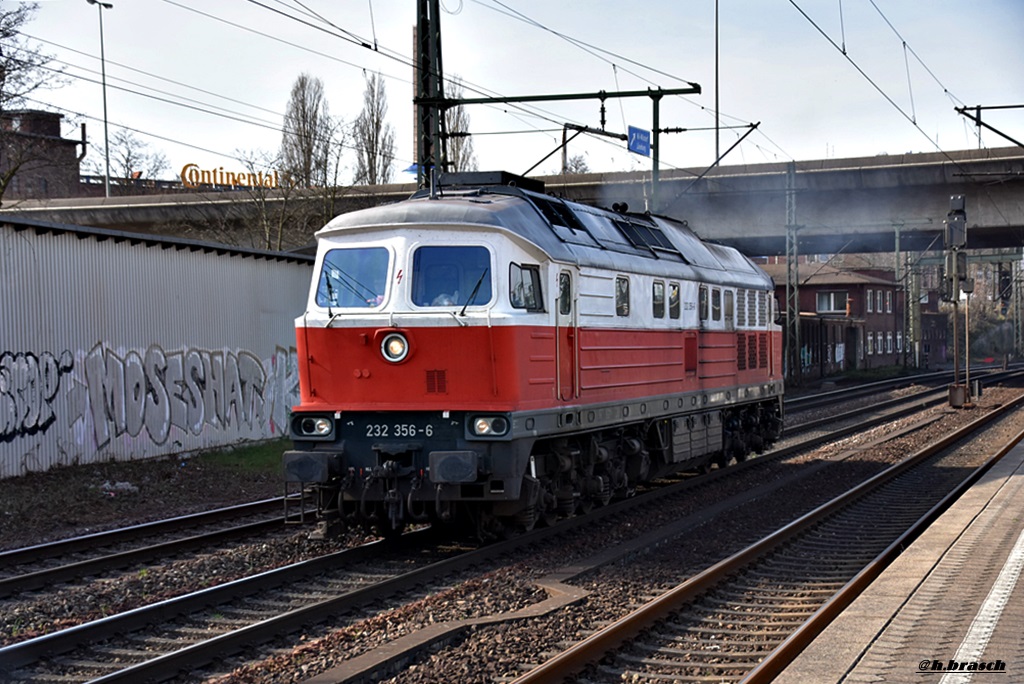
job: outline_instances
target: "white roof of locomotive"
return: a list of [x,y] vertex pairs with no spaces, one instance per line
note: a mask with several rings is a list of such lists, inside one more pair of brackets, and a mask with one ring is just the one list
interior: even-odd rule
[[[604,269],[707,282],[753,289],[770,290],[774,287],[772,279],[745,256],[731,247],[705,242],[683,224],[663,217],[613,212],[515,188],[488,187],[471,190],[449,190],[433,199],[423,194],[399,202],[339,215],[316,234],[320,240],[367,229],[396,229],[412,225],[479,226],[515,234],[539,248],[554,261]],[[636,228],[664,244],[663,235],[671,247],[637,245]],[[632,239],[622,230],[623,225],[634,234]]]

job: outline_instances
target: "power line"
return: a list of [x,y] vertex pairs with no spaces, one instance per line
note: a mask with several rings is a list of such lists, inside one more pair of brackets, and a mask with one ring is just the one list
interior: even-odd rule
[[[162,81],[231,102],[279,116],[283,116],[281,113],[261,106],[252,104],[176,80],[172,79],[119,62],[107,58],[107,65],[114,65],[120,68],[140,74],[144,76]],[[92,59],[98,59],[96,56],[52,41],[36,37],[29,34],[21,33],[27,38],[70,52]],[[151,87],[138,84],[134,84],[159,92],[163,92]],[[66,64],[71,64],[60,60],[56,60]],[[41,53],[33,53],[42,57]],[[125,79],[119,79],[127,82],[131,83]],[[77,66],[83,69],[85,67]]]
[[[108,81],[113,80],[128,84],[137,88],[142,88],[167,97],[162,97],[123,86],[115,85],[108,83],[108,87],[152,100],[185,108],[230,120],[236,121],[274,130],[281,130],[281,125],[268,121],[259,119],[216,105],[155,88],[115,76],[108,76]],[[74,74],[47,66],[41,64],[39,68],[64,75],[79,81],[97,84],[101,82],[91,77],[78,74]],[[77,69],[87,73],[96,74],[96,71],[53,57],[51,61]],[[18,46],[5,46],[17,50]],[[213,111],[204,107],[209,107],[220,111]],[[168,98],[177,98],[181,101],[176,101]]]
[[[497,9],[479,0],[472,0],[485,8],[552,34],[612,66],[616,74],[619,69],[650,85],[656,85],[654,81],[619,65],[597,53],[602,53],[659,75],[685,83],[692,83],[683,78],[655,68],[649,65],[624,56],[612,51],[574,37],[554,29],[523,13],[508,6],[499,0],[490,0],[502,9]],[[683,95],[678,95],[677,98],[692,106],[698,107],[704,113],[711,114],[706,107]],[[787,158],[793,158],[758,127],[757,131]],[[742,118],[719,112],[719,115],[738,123],[747,123]],[[751,142],[757,149],[763,149],[755,143]],[[609,140],[601,141],[611,144]]]
[[[172,0],[164,0],[164,2],[207,18],[268,39],[365,72],[369,68],[281,38],[208,13]],[[377,45],[372,51],[412,69],[414,64],[412,59],[386,47]],[[554,124],[560,123],[558,117],[539,108],[517,106],[512,108],[529,114],[531,110],[537,110],[532,115]],[[492,94],[496,92],[468,82],[464,82],[465,87],[472,92],[480,94]],[[411,79],[377,71],[384,77],[395,81],[411,85]],[[270,8],[265,8],[292,19],[289,14]],[[294,19],[302,24],[310,26],[309,22],[299,19]],[[329,31],[325,31],[329,36],[342,37]],[[359,39],[347,39],[354,43]],[[259,3],[254,3],[262,7],[266,7]]]

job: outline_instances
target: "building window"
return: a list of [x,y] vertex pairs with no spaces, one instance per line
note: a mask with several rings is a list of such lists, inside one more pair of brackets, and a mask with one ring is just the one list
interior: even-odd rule
[[817,313],[840,313],[845,314],[847,305],[847,292],[843,291],[839,292],[822,291],[817,293]]
[[896,336],[896,353],[902,353],[903,349],[903,335],[901,331],[897,331]]
[[873,305],[873,290],[868,288],[866,295],[866,309],[867,313],[873,313],[874,308]]
[[893,353],[893,332],[886,332],[886,353],[891,354]]
[[652,295],[652,310],[654,318],[664,318],[665,314],[665,285],[663,281],[654,281]]
[[629,315],[629,280],[625,277],[620,276],[616,277],[615,294],[616,315],[624,317]]
[[876,294],[876,313],[883,313],[883,290],[877,290],[875,294]]
[[893,293],[891,290],[887,290],[885,293],[886,313],[892,313],[893,299]]
[[868,355],[873,355],[874,351],[874,336],[872,332],[868,332],[866,338],[866,350]]

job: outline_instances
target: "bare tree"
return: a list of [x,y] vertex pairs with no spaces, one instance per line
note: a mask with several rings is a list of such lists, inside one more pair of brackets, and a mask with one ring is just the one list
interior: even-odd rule
[[580,154],[577,154],[570,157],[567,161],[563,173],[572,174],[582,174],[591,172],[584,155]]
[[331,119],[322,81],[303,72],[293,85],[285,116],[280,158],[285,172],[291,176],[292,182],[302,187],[324,187],[332,173],[329,168],[332,142],[341,124]]
[[[445,110],[445,119],[447,131],[449,138],[447,148],[448,171],[456,172],[477,170],[477,163],[474,153],[472,137],[469,137],[470,119],[464,105],[460,104]],[[460,77],[456,76],[446,82],[446,97],[450,99],[459,99],[463,97],[463,88]]]
[[[40,51],[39,47],[29,43],[22,33],[23,26],[31,20],[38,6],[34,3],[3,3],[0,7],[0,199],[9,187],[19,170],[52,166],[59,161],[53,157],[52,135],[41,136],[36,133],[27,133],[21,129],[22,116],[27,97],[37,90],[60,86],[63,81],[62,71],[49,68],[51,57]],[[59,123],[54,123],[57,133],[59,138]]]
[[13,8],[7,3],[0,7],[0,112],[23,107],[25,103],[25,98],[35,91],[59,85],[63,82],[61,71],[48,68],[51,57],[41,52],[38,46],[33,45],[21,34],[22,29],[32,18],[38,7],[37,3],[15,3]]
[[[136,181],[156,179],[167,172],[170,167],[168,160],[162,152],[151,150],[148,144],[139,139],[134,133],[126,129],[117,129],[110,138],[111,179],[117,179],[122,185],[129,186]],[[101,176],[105,174],[105,153],[103,145],[95,145],[97,155],[89,160],[88,167],[90,174]]]
[[354,144],[357,155],[355,177],[355,183],[375,185],[390,182],[393,173],[394,151],[394,128],[386,123],[387,105],[386,93],[383,81],[379,74],[367,74],[363,108],[354,125]]

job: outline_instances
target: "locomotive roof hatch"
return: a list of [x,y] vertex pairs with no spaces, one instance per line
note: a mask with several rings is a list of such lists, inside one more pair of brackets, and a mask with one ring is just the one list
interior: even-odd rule
[[517,175],[504,171],[470,171],[468,172],[451,172],[441,174],[438,179],[438,185],[442,188],[446,187],[455,188],[459,187],[474,188],[489,186],[495,186],[516,187],[538,193],[545,193],[545,183],[540,180]]

